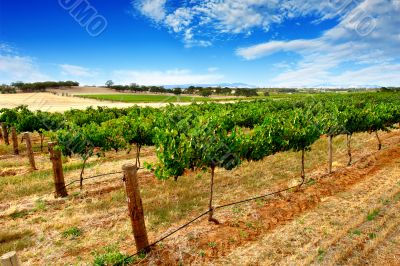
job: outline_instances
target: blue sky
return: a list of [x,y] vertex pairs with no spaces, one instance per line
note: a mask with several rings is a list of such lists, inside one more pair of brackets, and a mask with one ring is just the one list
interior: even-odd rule
[[[375,85],[388,86],[400,85],[400,0],[333,0],[329,1],[303,0],[202,0],[134,0],[105,1],[93,0],[0,0],[0,83],[9,83],[14,81],[75,80],[88,85],[103,85],[109,78],[120,84],[135,83],[149,85],[199,84],[230,83],[238,82],[261,86],[302,87]],[[79,12],[88,9],[87,16]]]

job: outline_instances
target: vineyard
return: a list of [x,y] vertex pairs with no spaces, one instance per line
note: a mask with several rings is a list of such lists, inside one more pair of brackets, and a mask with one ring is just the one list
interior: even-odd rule
[[[93,256],[100,266],[116,262],[150,263],[169,259],[172,265],[182,260],[194,263],[212,261],[224,257],[222,250],[230,251],[231,246],[240,245],[240,241],[230,239],[237,233],[217,229],[234,224],[242,238],[256,238],[267,230],[272,230],[282,219],[262,225],[225,215],[227,209],[232,208],[235,215],[244,215],[240,209],[241,204],[255,204],[262,208],[268,206],[268,197],[290,197],[301,201],[299,194],[313,190],[332,194],[322,180],[337,176],[341,171],[335,162],[339,161],[344,170],[358,165],[375,152],[390,153],[394,157],[398,156],[397,128],[400,121],[400,93],[357,93],[343,95],[332,94],[315,96],[238,102],[224,104],[208,103],[158,108],[89,108],[85,110],[73,110],[62,113],[32,112],[25,106],[0,110],[1,133],[0,164],[3,169],[0,173],[0,217],[19,234],[28,238],[38,232],[20,228],[18,222],[24,218],[24,224],[39,224],[50,227],[52,233],[62,229],[70,243],[62,253],[62,237],[56,236],[55,248],[64,255],[53,257],[51,249],[46,256],[57,260],[57,264],[77,263],[78,249],[71,246],[85,247],[83,262]],[[150,243],[137,249],[133,248],[121,179],[123,172],[120,164],[132,163],[138,172],[146,225],[149,231]],[[206,216],[210,230],[207,235],[215,231],[214,240],[203,243],[191,255],[178,253],[170,244],[163,244],[164,237],[180,233],[177,229],[187,230],[190,239],[190,227]],[[81,231],[78,226],[74,226],[75,231],[40,220],[48,218],[39,214],[51,211],[63,213],[57,220],[74,215],[72,209],[96,220],[95,211],[102,210],[100,225],[93,220],[90,224],[96,228],[94,232]],[[29,250],[21,259],[32,263],[41,261],[37,254],[28,248],[51,244],[39,241],[18,247],[18,236],[5,236],[2,231],[0,235],[2,253],[12,248]],[[59,158],[66,176],[62,183],[54,184],[47,151],[64,155]],[[96,233],[106,239],[113,239],[111,243],[99,242],[109,247],[105,250],[93,252],[100,247],[92,242],[86,247],[85,237],[93,238]],[[17,209],[36,194],[34,207]],[[26,160],[14,162],[15,158],[24,158],[25,153],[35,155],[34,162]],[[261,213],[256,220],[261,223],[270,218]],[[384,149],[384,140],[395,146],[388,151]],[[53,192],[63,199],[51,200],[48,196]],[[116,250],[108,246],[119,242],[123,243]],[[266,166],[273,176],[257,168]],[[27,142],[27,153],[21,146],[21,142]],[[73,208],[75,204],[84,208],[84,212]],[[37,147],[37,152],[29,152],[31,146]],[[294,214],[303,211],[301,206]],[[41,236],[51,242],[51,237]],[[189,239],[185,245],[195,242]],[[151,250],[147,255],[140,252]],[[323,172],[313,171],[319,167]],[[22,172],[12,168],[22,168]],[[170,229],[164,234],[162,229]],[[25,164],[31,167],[26,171]],[[125,250],[126,255],[118,251]],[[25,183],[27,177],[31,182]]]

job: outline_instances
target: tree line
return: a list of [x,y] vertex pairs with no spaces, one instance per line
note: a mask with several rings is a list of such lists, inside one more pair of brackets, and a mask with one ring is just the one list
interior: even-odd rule
[[0,93],[4,94],[9,93],[25,92],[23,93],[32,92],[43,92],[50,88],[54,89],[67,87],[78,86],[79,86],[79,82],[73,81],[57,81],[59,82],[54,81],[38,82],[30,83],[26,83],[19,81],[15,82],[14,82],[9,85],[4,84],[0,86]]
[[178,87],[170,89],[168,89],[163,86],[151,86],[139,85],[134,83],[129,85],[114,85],[114,81],[108,80],[105,85],[109,88],[117,91],[124,92],[138,92],[161,93],[172,93],[176,95],[185,94],[195,95],[199,95],[204,97],[208,97],[212,95],[240,96],[249,97],[253,97],[258,96],[257,89],[241,88],[215,87],[207,87],[191,86],[183,89]]

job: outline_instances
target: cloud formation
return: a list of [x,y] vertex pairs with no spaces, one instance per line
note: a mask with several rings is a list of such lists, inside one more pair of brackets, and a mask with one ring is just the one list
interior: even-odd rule
[[63,64],[58,66],[62,69],[61,70],[63,75],[71,76],[76,78],[77,77],[95,77],[97,74],[97,72],[88,68],[87,68],[80,66],[73,65],[67,64]]
[[262,29],[267,32],[272,25],[282,23],[287,20],[298,17],[311,16],[316,16],[320,21],[345,15],[350,9],[350,4],[343,6],[343,2],[350,2],[337,0],[326,1],[308,0],[304,1],[296,0],[200,0],[182,1],[177,7],[175,1],[157,0],[141,0],[133,6],[142,14],[158,24],[168,28],[171,32],[180,36],[184,42],[186,46],[211,46],[213,38],[220,35],[229,34],[241,34],[250,35],[256,29]]
[[49,77],[40,71],[39,67],[35,61],[35,59],[28,56],[22,56],[18,55],[14,48],[9,45],[4,43],[0,43],[0,81],[4,83],[9,83],[17,81],[26,81],[28,82],[43,81],[47,80]]
[[[294,52],[303,58],[296,64],[295,68],[282,73],[271,81],[276,86],[314,86],[324,83],[333,84],[337,86],[344,86],[354,84],[364,84],[373,85],[378,84],[395,85],[400,83],[399,68],[400,41],[398,37],[398,27],[400,23],[400,7],[397,1],[381,0],[369,0],[360,3],[339,20],[337,25],[323,33],[321,37],[307,40],[303,39],[284,41],[269,41],[251,46],[237,49],[236,54],[247,60],[252,60],[282,52]],[[350,64],[354,66],[349,69],[345,67]],[[338,73],[339,66],[343,70]]]
[[198,74],[186,69],[171,69],[173,70],[159,71],[150,71],[128,70],[117,70],[112,72],[112,78],[116,83],[121,84],[128,84],[135,83],[143,85],[171,85],[194,84],[199,84],[212,83],[219,82],[223,80],[224,76],[215,72],[209,73]]

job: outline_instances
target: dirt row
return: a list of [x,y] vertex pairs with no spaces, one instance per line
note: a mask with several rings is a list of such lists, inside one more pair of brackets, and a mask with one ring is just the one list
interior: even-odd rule
[[[385,141],[391,145],[386,149],[362,158],[350,167],[338,171],[326,177],[316,180],[314,184],[305,187],[300,190],[282,194],[272,199],[250,203],[232,209],[233,214],[229,211],[218,212],[217,217],[220,221],[221,225],[214,225],[204,221],[187,231],[187,235],[182,234],[168,244],[157,247],[147,259],[137,264],[175,265],[179,263],[189,264],[264,265],[283,265],[332,264],[364,265],[373,257],[368,255],[371,251],[382,252],[379,246],[381,242],[387,245],[395,245],[388,238],[398,238],[399,225],[400,174],[399,165],[400,161],[399,134],[389,134]],[[399,253],[392,255],[383,253],[389,266],[400,262]],[[372,226],[367,218],[369,212],[379,210],[378,217]],[[359,230],[361,236],[357,238],[348,235],[353,230],[357,236]],[[400,250],[400,243],[396,243],[397,250]]]

